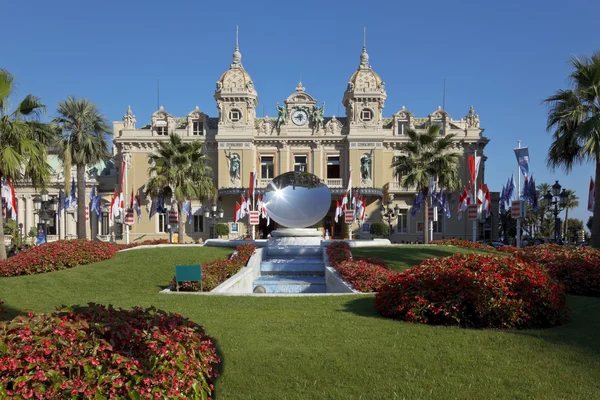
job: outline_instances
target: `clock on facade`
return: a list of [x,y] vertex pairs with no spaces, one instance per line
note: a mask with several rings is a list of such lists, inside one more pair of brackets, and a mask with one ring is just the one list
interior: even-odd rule
[[296,125],[300,126],[305,125],[308,121],[308,115],[306,111],[302,110],[297,110],[293,112],[292,117],[292,122]]

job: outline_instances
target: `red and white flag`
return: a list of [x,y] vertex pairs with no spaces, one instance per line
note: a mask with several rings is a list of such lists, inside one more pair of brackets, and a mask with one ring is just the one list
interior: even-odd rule
[[346,195],[343,195],[341,198],[341,204],[342,210],[344,213],[346,212],[348,200]]
[[361,217],[360,217],[362,222],[364,222],[365,217],[366,213],[366,209],[367,205],[366,199],[362,201]]
[[233,222],[235,223],[240,219],[241,207],[239,203],[237,201],[236,203],[234,213],[234,220]]
[[484,198],[483,205],[482,209],[486,218],[490,216],[491,212],[491,195],[489,189],[487,185],[485,185]]
[[590,211],[593,212],[595,201],[595,184],[594,180],[590,177],[590,183],[588,195],[588,204],[587,208],[589,212]]
[[125,177],[127,166],[126,162],[123,159],[122,164],[121,173],[120,186],[119,191],[120,189],[119,196],[119,207],[122,211],[125,207],[125,202],[124,193],[123,193]]
[[0,197],[4,199],[6,206],[7,216],[9,211],[11,211],[12,218],[16,220],[17,214],[17,205],[16,194],[13,186],[10,179],[3,179],[1,185],[1,195]]
[[462,212],[466,211],[468,207],[468,206],[471,202],[470,195],[466,188],[464,187],[463,186],[463,191],[460,196],[459,201],[458,208],[458,212],[457,214],[459,221],[462,217]]
[[334,217],[335,223],[338,223],[338,217],[342,214],[342,210],[341,207],[340,202],[336,200],[335,219]]
[[120,213],[119,199],[119,195],[115,188],[111,202],[111,206],[110,210],[111,212],[111,217],[114,218],[118,217]]
[[138,194],[136,193],[134,197],[133,206],[132,208],[134,209],[137,215],[138,223],[140,223],[142,219],[141,213],[141,209],[140,204],[141,204],[140,199]]
[[468,161],[470,174],[471,178],[471,182],[476,182],[476,181],[481,160],[481,156],[468,156]]
[[240,211],[239,215],[239,219],[241,219],[245,217],[247,208],[248,208],[247,202],[244,197],[244,195],[242,195],[241,198]]

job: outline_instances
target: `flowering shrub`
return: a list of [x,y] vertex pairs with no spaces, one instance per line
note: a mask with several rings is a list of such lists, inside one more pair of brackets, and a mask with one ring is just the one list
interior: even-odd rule
[[534,264],[548,272],[548,274],[563,284],[568,294],[600,297],[600,251],[589,247],[585,247],[563,246],[551,244],[545,244],[543,245],[526,247],[521,249],[514,248],[513,255],[522,260]]
[[20,253],[4,261],[0,262],[0,277],[4,277],[22,275],[29,275],[54,271],[66,269],[81,265],[93,263],[112,258],[117,251],[117,247],[113,244],[98,241],[76,240],[63,240],[36,246]]
[[[201,289],[206,292],[210,291],[232,276],[245,266],[250,258],[254,253],[256,246],[252,244],[247,244],[236,247],[236,251],[230,259],[218,259],[202,265],[202,285],[198,282],[179,282],[179,291],[200,291]],[[176,281],[174,276],[170,282],[171,290],[176,290]]]
[[350,249],[348,244],[344,242],[334,242],[327,249],[330,265],[339,272],[343,279],[352,284],[355,289],[364,292],[369,292],[378,291],[381,286],[389,282],[394,273],[382,260],[369,258],[354,260],[351,254]]
[[375,306],[383,316],[406,321],[440,325],[458,325],[466,327],[489,328],[530,328],[554,326],[563,322],[566,318],[565,296],[561,285],[542,270],[515,258],[489,255],[464,255],[458,254],[454,256],[424,260],[422,264],[394,275],[389,284],[382,287],[375,299]]
[[430,242],[430,244],[455,246],[467,248],[477,249],[496,250],[492,246],[486,245],[479,243],[465,240],[455,239],[443,239],[441,240],[434,240]]
[[503,246],[495,250],[497,250],[497,251],[513,255],[519,250],[519,248],[515,246],[507,245],[508,246]]
[[209,397],[213,390],[213,381],[217,376],[216,365],[220,362],[213,339],[206,335],[203,328],[181,316],[152,308],[144,309],[136,307],[131,310],[116,309],[111,306],[91,304],[85,307],[78,306],[48,314],[28,314],[0,324],[0,397],[51,399],[78,398],[171,398],[178,399]]

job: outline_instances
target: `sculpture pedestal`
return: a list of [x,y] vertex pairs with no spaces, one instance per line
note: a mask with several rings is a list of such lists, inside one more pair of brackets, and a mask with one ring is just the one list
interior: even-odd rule
[[294,246],[320,246],[323,239],[321,232],[314,228],[282,228],[271,232],[272,237],[267,241],[267,247]]

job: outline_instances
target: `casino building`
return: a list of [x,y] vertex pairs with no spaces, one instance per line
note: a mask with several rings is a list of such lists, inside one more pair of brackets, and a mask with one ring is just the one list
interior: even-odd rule
[[[362,50],[358,67],[349,79],[342,100],[345,116],[323,116],[324,105],[319,103],[300,82],[277,107],[278,116],[260,118],[255,115],[259,99],[260,82],[255,83],[242,64],[242,56],[236,44],[231,64],[218,80],[214,94],[218,115],[210,116],[196,106],[184,117],[175,117],[162,107],[155,111],[146,125],[139,127],[130,107],[121,121],[113,123],[114,133],[113,160],[89,168],[87,187],[97,184],[103,196],[103,211],[101,219],[91,212],[89,224],[89,238],[124,241],[123,225],[109,217],[109,206],[113,190],[118,187],[122,159],[127,161],[127,193],[133,188],[141,196],[143,220],[130,226],[130,241],[164,238],[169,236],[168,216],[162,213],[148,219],[151,201],[142,194],[148,178],[148,155],[173,132],[188,141],[201,140],[211,161],[218,194],[215,205],[224,212],[223,219],[205,218],[204,211],[212,205],[192,201],[192,221],[185,225],[184,242],[199,242],[210,237],[215,222],[229,224],[229,238],[241,238],[249,235],[248,217],[237,223],[233,222],[235,204],[249,187],[250,171],[258,171],[258,189],[265,188],[272,178],[286,171],[307,171],[319,177],[331,188],[332,205],[329,213],[316,227],[331,234],[333,238],[345,238],[351,229],[355,238],[371,238],[369,227],[372,223],[383,220],[392,227],[391,240],[397,243],[423,241],[423,209],[413,217],[410,212],[416,192],[401,186],[391,167],[394,157],[399,156],[393,145],[408,139],[405,133],[408,128],[423,130],[433,124],[440,125],[440,135],[455,134],[455,151],[463,153],[459,171],[463,182],[469,181],[467,157],[475,152],[483,157],[479,180],[485,175],[485,146],[490,140],[484,137],[478,116],[472,106],[463,118],[452,119],[448,113],[439,107],[424,118],[416,117],[405,107],[385,118],[383,113],[387,96],[384,82],[370,65],[366,47]],[[70,237],[76,233],[73,210],[67,210],[60,220],[56,215],[42,221],[32,205],[36,194],[31,187],[17,188],[20,209],[19,220],[25,224],[25,232],[45,221],[54,235],[48,238]],[[352,185],[368,203],[364,222],[346,225],[342,218],[336,223],[334,219],[335,202],[346,189],[352,167]],[[472,239],[472,222],[465,217],[457,220],[458,192],[450,196],[452,218],[440,217],[434,224],[434,239],[449,238]],[[478,239],[497,237],[498,212],[486,220],[478,222]],[[55,182],[48,190],[51,197],[64,185],[59,160],[53,160],[57,170]],[[263,237],[277,225],[272,221],[268,227],[262,218],[257,231]],[[397,209],[398,213],[392,219],[382,216],[381,205]]]

